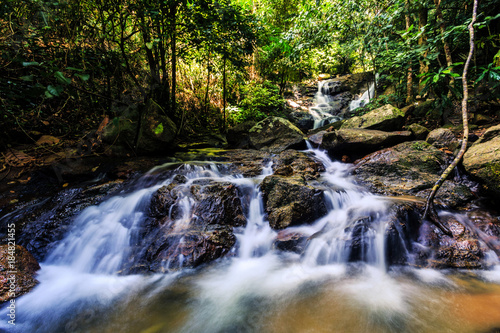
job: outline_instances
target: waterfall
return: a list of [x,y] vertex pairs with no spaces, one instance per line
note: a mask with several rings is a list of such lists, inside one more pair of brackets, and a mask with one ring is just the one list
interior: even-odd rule
[[378,82],[379,74],[375,74],[375,80],[369,84],[369,89],[364,92],[358,98],[351,101],[349,105],[349,110],[352,111],[360,107],[362,107],[369,103],[371,99],[375,96],[375,87],[377,80]]
[[330,95],[331,90],[335,90],[335,87],[329,87],[338,82],[336,81],[329,80],[325,81],[318,81],[318,89],[314,97],[315,105],[309,108],[309,113],[314,117],[314,123],[313,128],[315,129],[330,123],[340,120],[341,118],[337,116],[331,114],[332,109],[331,102],[333,101],[333,97]]
[[[390,223],[390,201],[382,196],[371,194],[357,184],[350,174],[350,165],[330,160],[326,152],[309,147],[305,153],[323,164],[325,170],[314,183],[322,188],[328,213],[310,224],[286,228],[287,232],[302,235],[306,241],[303,252],[280,251],[275,245],[279,233],[269,226],[259,185],[265,177],[273,173],[273,164],[265,165],[260,176],[248,177],[232,173],[221,163],[171,163],[157,167],[146,175],[167,173],[163,180],[145,182],[147,186],[128,193],[123,193],[82,211],[63,240],[59,242],[44,262],[37,278],[41,283],[29,293],[16,300],[19,318],[15,328],[0,320],[0,331],[25,332],[237,332],[314,331],[392,332],[443,331],[449,330],[454,321],[438,312],[454,308],[446,303],[449,293],[460,290],[454,281],[438,270],[406,268],[411,273],[391,275],[387,260],[387,229]],[[193,185],[202,187],[212,182],[230,183],[236,186],[243,203],[246,226],[235,226],[236,245],[228,257],[200,269],[182,269],[185,257],[180,255],[177,261],[162,263],[165,273],[121,275],[123,265],[140,247],[142,240],[137,238],[138,231],[148,220],[149,202],[156,191],[177,181],[177,195],[175,211],[171,206],[164,221],[171,231],[179,234],[178,243],[170,244],[173,253],[186,242],[187,232],[196,218],[190,193]],[[483,273],[484,280],[500,283],[500,269],[494,269]],[[492,265],[498,265],[498,256],[487,252],[488,260]],[[412,252],[401,241],[403,255]],[[7,311],[4,306],[0,311],[1,318],[6,317]]]

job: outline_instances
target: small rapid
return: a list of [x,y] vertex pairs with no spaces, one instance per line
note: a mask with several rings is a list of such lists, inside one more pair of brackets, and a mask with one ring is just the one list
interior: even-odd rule
[[[260,175],[248,177],[232,172],[224,165],[213,163],[192,163],[159,166],[146,175],[169,173],[155,182],[148,181],[148,186],[112,197],[98,205],[89,207],[81,212],[66,235],[54,248],[41,265],[38,277],[40,284],[29,293],[16,300],[19,318],[15,328],[0,320],[0,330],[15,332],[302,332],[423,332],[442,331],[473,332],[500,327],[500,313],[491,310],[500,306],[500,272],[496,255],[488,252],[491,270],[479,272],[476,284],[470,284],[466,278],[448,275],[446,271],[412,268],[412,241],[396,238],[399,253],[409,265],[405,267],[390,266],[388,256],[390,227],[395,225],[391,213],[392,200],[370,193],[356,183],[350,174],[350,165],[331,160],[325,152],[309,147],[306,154],[323,164],[325,170],[318,180],[309,182],[322,189],[327,209],[326,215],[309,224],[290,227],[283,231],[273,230],[268,223],[260,185],[264,178],[273,174],[273,163],[264,166]],[[221,184],[232,190],[236,187],[246,223],[234,226],[235,244],[230,252],[209,264],[194,268],[185,267],[191,254],[186,251],[186,245],[200,217],[193,198],[215,184]],[[160,249],[170,254],[179,254],[175,260],[161,262],[160,273],[124,273],[126,266],[134,256],[149,251],[140,236],[145,225],[151,222],[149,206],[153,196],[161,189],[171,190],[175,186],[175,202],[161,219],[159,231],[167,236],[175,233],[174,241],[168,241]],[[303,240],[303,251],[283,251],[276,245],[283,232],[296,235]],[[487,320],[463,315],[469,304],[486,305]],[[0,310],[0,316],[6,317],[6,307]],[[473,294],[480,289],[483,294]]]

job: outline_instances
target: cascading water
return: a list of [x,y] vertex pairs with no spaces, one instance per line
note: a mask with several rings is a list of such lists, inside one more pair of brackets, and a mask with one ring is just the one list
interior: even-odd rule
[[314,123],[313,128],[315,129],[325,125],[332,122],[340,120],[340,117],[331,114],[333,97],[331,96],[330,91],[335,88],[329,85],[333,85],[337,82],[329,80],[327,81],[318,81],[318,89],[314,97],[315,105],[309,108],[309,113],[314,117]]
[[352,111],[360,107],[362,107],[369,103],[371,99],[375,96],[375,90],[376,82],[379,78],[379,74],[376,74],[375,79],[375,81],[370,83],[368,89],[357,98],[351,101],[349,105],[349,110]]
[[[202,186],[210,182],[234,183],[242,197],[247,226],[235,227],[236,243],[234,253],[227,259],[198,270],[182,269],[182,260],[164,263],[165,272],[175,267],[174,273],[123,276],[118,273],[131,253],[131,243],[137,243],[137,229],[146,222],[148,203],[157,190],[174,182],[174,176],[129,194],[113,197],[97,206],[86,208],[76,219],[71,230],[47,258],[38,276],[40,283],[33,291],[17,300],[18,324],[11,326],[0,320],[0,329],[16,332],[302,332],[419,332],[450,331],[471,332],[499,327],[500,288],[495,286],[482,298],[476,294],[470,296],[460,280],[450,278],[436,270],[412,269],[387,273],[387,227],[389,223],[389,199],[369,193],[354,183],[349,174],[349,165],[332,161],[324,152],[310,148],[307,152],[324,165],[325,171],[317,182],[324,191],[328,214],[309,225],[287,228],[287,232],[300,234],[308,241],[303,253],[282,252],[274,246],[279,233],[270,228],[267,222],[259,186],[263,178],[272,173],[272,164],[267,165],[260,176],[249,178],[229,174],[216,164],[187,164],[176,170],[185,177],[178,185],[177,214],[170,209],[165,224],[171,223],[170,229],[183,235],[196,217],[188,194],[191,184]],[[483,304],[482,310],[490,317],[482,322],[457,311],[474,303]],[[500,269],[484,272],[484,279],[500,283]],[[181,247],[185,237],[180,237],[178,243],[169,246]],[[493,311],[484,308],[484,302],[488,302]],[[162,167],[157,167],[153,173],[161,173]],[[0,316],[7,317],[5,307]]]

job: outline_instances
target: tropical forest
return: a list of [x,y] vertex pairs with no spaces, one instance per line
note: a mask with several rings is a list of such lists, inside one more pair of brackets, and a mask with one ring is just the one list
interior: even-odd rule
[[500,331],[500,14],[499,0],[300,0],[82,0],[3,0],[0,4],[0,172],[0,332],[123,332],[127,333],[200,332],[371,332],[436,332],[491,333]]

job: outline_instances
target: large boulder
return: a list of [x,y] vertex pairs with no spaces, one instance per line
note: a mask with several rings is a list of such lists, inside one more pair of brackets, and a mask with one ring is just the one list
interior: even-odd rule
[[312,115],[310,113],[306,112],[294,111],[295,112],[291,112],[288,116],[288,119],[303,132],[306,132],[314,127],[314,119]]
[[419,124],[415,123],[414,123],[409,126],[408,125],[408,130],[413,134],[416,140],[425,140],[427,137],[430,131],[425,127]]
[[405,114],[399,109],[389,104],[386,105],[371,111],[361,116],[357,116],[347,120],[340,129],[357,128],[371,129],[385,131],[396,131],[401,130],[404,120]]
[[251,128],[255,126],[256,122],[254,121],[248,121],[241,123],[229,128],[227,132],[227,142],[231,148],[239,148],[237,149],[249,148],[251,144],[250,143],[249,132]]
[[[424,198],[428,195],[444,169],[447,165],[445,153],[423,141],[413,141],[399,144],[391,148],[384,149],[371,154],[356,162],[353,171],[359,181],[366,186],[373,192],[390,195],[413,195]],[[447,179],[435,197],[437,201],[450,207],[461,207],[472,200],[474,196],[469,187]]]
[[233,227],[246,225],[246,219],[243,213],[243,208],[238,189],[234,184],[226,182],[219,182],[207,179],[201,179],[192,183],[186,182],[186,178],[181,175],[176,175],[169,185],[163,186],[153,194],[149,210],[150,217],[138,232],[138,239],[142,239],[125,265],[123,273],[156,272],[164,272],[185,267],[195,267],[221,257],[228,253],[236,243],[236,237],[233,232]]
[[36,272],[41,268],[36,260],[24,247],[17,245],[0,245],[0,303],[7,301],[22,295],[28,292],[39,283],[36,278]]
[[289,121],[283,118],[277,117],[269,117],[258,123],[249,130],[250,141],[253,147],[257,149],[273,153],[278,153],[289,148],[305,148],[304,133]]
[[141,122],[141,126],[137,143],[137,151],[143,154],[154,154],[167,152],[171,150],[174,145],[174,140],[177,133],[177,128],[175,124],[163,111],[157,104],[151,102],[144,110],[143,118]]
[[427,135],[426,142],[438,148],[447,148],[453,151],[458,148],[459,144],[454,134],[450,129],[444,128],[440,128],[433,130]]
[[309,154],[292,150],[286,150],[281,153],[273,157],[273,163],[272,167],[275,175],[288,176],[292,176],[296,175],[303,176],[307,180],[317,179],[322,171],[326,171],[322,163],[312,158]]
[[[395,145],[402,142],[411,140],[412,136],[411,132],[407,131],[395,132],[385,132],[376,130],[360,129],[342,129],[335,131],[322,133],[320,148],[327,150],[333,155],[336,156],[347,155],[351,157],[359,157],[378,150]],[[317,140],[318,132],[312,140]]]
[[305,224],[313,222],[327,213],[323,192],[307,184],[303,176],[298,176],[286,177],[277,175],[273,175],[265,178],[260,185],[262,190],[265,209],[268,215],[268,220],[272,229],[283,229],[290,226]]
[[489,190],[498,195],[500,195],[500,124],[487,130],[480,139],[469,148],[464,155],[463,164],[466,171],[480,181]]

